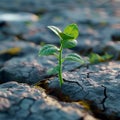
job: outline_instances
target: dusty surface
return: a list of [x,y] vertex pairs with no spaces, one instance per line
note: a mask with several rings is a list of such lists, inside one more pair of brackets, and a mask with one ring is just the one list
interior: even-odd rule
[[44,90],[38,90],[29,86],[25,84],[20,84],[16,82],[10,82],[0,85],[0,119],[5,120],[18,120],[16,119],[23,120],[46,120],[50,119],[55,120],[59,120],[63,119],[68,120],[76,120],[80,119],[87,120],[98,120],[94,118],[91,115],[84,111],[84,109],[79,105],[74,103],[68,104],[70,103],[65,103],[59,102],[54,99],[50,97],[45,94]]
[[106,63],[102,63],[97,65],[91,65],[87,67],[83,67],[72,72],[69,72],[63,73],[64,79],[64,84],[60,89],[59,85],[58,78],[51,78],[46,84],[48,91],[49,94],[52,94],[61,100],[65,101],[64,100],[64,97],[62,99],[62,95],[64,96],[64,95],[69,98],[68,101],[81,101],[79,100],[87,101],[91,103],[91,107],[96,106],[96,111],[94,108],[93,111],[96,112],[98,108],[100,111],[98,112],[109,115],[107,116],[109,117],[105,119],[112,119],[112,116],[116,117],[116,119],[119,118],[120,114],[120,106],[119,102],[120,94],[119,88],[120,84],[120,62],[110,62]]
[[[52,120],[60,119],[71,120],[94,120],[96,118],[103,120],[120,120],[120,94],[119,90],[120,84],[120,36],[120,0],[103,0],[105,1],[98,0],[94,1],[88,0],[51,0],[47,1],[41,0],[0,0],[0,112],[0,119],[15,120],[22,119],[35,120],[46,120],[49,118]],[[63,66],[64,83],[61,89],[59,86],[58,76],[49,76],[47,73],[48,68],[54,67],[57,63],[53,56],[38,58],[38,52],[42,45],[47,43],[51,43],[59,46],[59,40],[52,32],[47,29],[47,25],[54,25],[62,29],[70,23],[74,23],[78,24],[80,32],[78,40],[78,45],[73,50],[79,54],[87,56],[92,52],[98,53],[101,55],[105,54],[106,52],[113,55],[112,60],[98,64],[86,66],[82,66],[77,63],[65,62]],[[45,89],[46,93],[31,87],[35,85],[37,81],[40,84],[37,84]],[[64,55],[67,53],[74,51],[65,50]],[[48,93],[56,98],[54,99],[48,96]],[[73,103],[70,102],[77,102],[77,105]],[[19,83],[27,83],[28,85]],[[17,81],[18,83],[14,82],[9,81]],[[56,101],[53,103],[50,101]]]

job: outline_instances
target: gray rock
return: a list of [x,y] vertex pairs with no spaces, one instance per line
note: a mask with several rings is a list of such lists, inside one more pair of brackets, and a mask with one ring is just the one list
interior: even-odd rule
[[76,47],[73,49],[80,52],[80,53],[85,55],[91,53],[92,52],[101,54],[99,53],[103,53],[103,49],[105,44],[104,41],[100,41],[100,39],[96,39],[96,38],[89,36],[91,37],[83,37],[85,36],[81,37],[81,35],[78,39],[78,43]]
[[[21,36],[20,35],[27,32],[27,30],[28,30],[26,25],[25,22],[17,21],[7,21],[6,19],[6,23],[7,25],[1,28],[1,30],[4,34],[10,36],[8,35],[19,36],[17,35]],[[5,21],[4,19],[3,21]],[[12,19],[12,18],[11,17],[11,19]],[[16,17],[16,19],[17,19],[17,18]],[[20,19],[20,18],[19,17],[19,19]],[[22,19],[22,18],[21,17],[21,19]]]
[[[5,66],[0,70],[2,78],[1,77],[1,82],[3,82],[3,83],[8,81],[12,81],[14,80],[19,82],[23,82],[30,84],[32,84],[38,82],[39,80],[44,78],[44,70],[42,66],[33,62],[34,63],[30,63],[23,62],[15,64]],[[6,79],[7,81],[4,80]],[[23,80],[24,77],[24,81]]]
[[39,47],[32,43],[29,43],[21,41],[11,41],[13,42],[9,41],[3,41],[2,43],[1,41],[0,48],[0,55],[7,53],[12,55],[13,53],[13,55],[20,54],[26,54],[29,55],[27,54],[37,53],[39,49]]
[[[0,82],[5,83],[3,82],[11,81],[15,80],[15,81],[31,84],[33,84],[44,79],[44,78],[48,76],[49,75],[47,75],[45,70],[48,68],[50,68],[55,65],[55,59],[53,57],[49,57],[49,59],[45,57],[41,57],[41,58],[38,57],[38,53],[35,53],[37,54],[28,55],[25,57],[19,57],[11,59],[4,64],[5,65],[1,68],[0,73]],[[24,78],[24,82],[23,80]]]
[[33,54],[37,54],[39,50],[39,47],[34,45],[33,43],[29,43],[21,41],[2,41],[0,45],[0,62],[1,60],[0,66],[3,66],[4,62],[12,58],[12,57],[16,57],[23,56],[31,54],[32,55]]
[[[82,0],[78,1],[78,0],[71,1],[73,0],[66,1],[62,0],[52,0],[44,2],[44,0],[37,0],[31,1],[33,0],[29,0],[23,1],[25,0],[20,0],[14,1],[16,0],[11,0],[12,5],[11,3],[10,5],[6,3],[9,3],[9,0],[1,0],[0,5],[0,10],[4,10],[8,11],[6,10],[13,11],[23,11],[39,13],[43,13],[47,11],[49,11],[61,9],[61,10],[64,9],[73,9],[78,7],[78,8],[82,7],[80,8],[86,8],[84,7],[88,8],[97,9],[95,8],[99,9],[95,11],[101,11],[103,12],[104,8],[106,12],[113,14],[118,7],[119,9],[119,5],[118,3],[120,2],[116,1],[117,0],[111,2],[110,0],[104,1],[99,1],[101,0],[96,1],[92,1],[88,0],[86,2]],[[102,10],[100,9],[101,7],[102,9]]]
[[7,41],[12,41],[16,40],[16,37],[12,35],[5,35],[4,33],[0,32],[0,42]]
[[[36,43],[34,44],[46,43],[53,44],[57,44],[58,46],[59,42],[59,38],[57,37],[51,32],[46,28],[48,26],[42,27],[44,26],[39,26],[38,30],[39,28],[39,31],[34,33],[35,34],[31,34],[27,33],[23,35],[23,39],[26,41]],[[35,28],[37,29],[36,26]]]
[[84,6],[86,7],[81,8],[83,7],[79,8],[81,7],[77,7],[73,9],[69,9],[65,10],[63,14],[67,15],[65,16],[67,17],[74,21],[78,23],[88,24],[92,26],[103,25],[101,24],[105,25],[118,23],[120,22],[119,18],[115,17],[112,17],[105,9],[101,10],[98,10],[98,8],[94,8],[94,9],[90,7],[88,7]]
[[0,10],[4,10],[8,11],[6,10],[15,11],[21,11],[25,12],[23,11],[30,12],[39,13],[43,13],[47,11],[50,11],[58,9],[65,9],[67,6],[67,8],[71,7],[75,7],[77,5],[76,2],[78,1],[73,2],[72,0],[69,0],[69,3],[68,1],[58,0],[59,1],[52,0],[44,2],[44,0],[33,0],[35,1],[29,0],[25,0],[27,1],[21,0],[16,1],[12,0],[11,3],[12,1],[12,5],[6,4],[10,1],[6,0],[7,1],[2,0],[0,3]]
[[[49,94],[51,94],[55,96],[59,99],[64,101],[64,97],[61,97],[61,95],[65,95],[66,96],[72,101],[81,101],[79,100],[85,101],[83,100],[90,102],[91,105],[90,105],[93,109],[92,109],[96,114],[96,112],[94,109],[98,109],[101,114],[107,119],[109,119],[112,117],[115,119],[120,119],[120,106],[119,102],[120,94],[119,88],[120,84],[119,73],[120,75],[120,63],[112,61],[112,62],[97,64],[99,65],[90,65],[89,68],[83,67],[74,71],[75,72],[67,72],[63,73],[64,83],[60,89],[58,78],[49,79],[51,80],[45,83],[47,83],[47,84],[45,88],[48,89]],[[96,107],[96,108],[93,107],[97,106]],[[102,118],[102,117],[103,116],[99,117]]]
[[12,35],[8,35],[5,29],[6,28],[8,28],[8,32],[9,30],[8,23],[5,21],[0,21],[0,41],[10,41],[15,40],[15,36]]
[[[16,82],[7,82],[9,83],[2,84],[0,85],[0,89],[1,93],[0,94],[1,98],[0,105],[1,106],[8,106],[7,107],[1,107],[0,110],[0,119],[11,120],[17,120],[15,119],[24,120],[49,120],[47,119],[56,120],[62,120],[60,119],[67,120],[76,120],[80,119],[87,120],[98,120],[95,118],[85,110],[82,106],[75,103],[65,103],[59,102],[56,100],[46,95],[46,94],[43,89],[39,90],[33,87],[31,87],[25,84],[20,84]],[[12,97],[17,96],[19,100],[20,97],[20,103],[16,102],[16,99],[14,99],[14,105],[12,100],[8,98]],[[4,92],[6,93],[6,97],[2,96],[2,92]],[[22,89],[23,89],[22,94],[19,94],[19,90]],[[9,105],[6,104],[6,100],[9,102]],[[8,93],[11,92],[11,95]],[[5,100],[1,100],[3,99],[7,99]]]
[[120,41],[120,30],[119,29],[115,31],[114,31],[111,36],[111,39],[114,41]]
[[12,0],[11,3],[13,4],[10,4],[12,5],[6,4],[10,2],[8,0],[4,1],[2,0],[0,3],[0,8],[1,6],[2,10],[6,10],[17,11],[25,11],[30,12],[43,11],[45,9],[46,11],[45,7],[45,3],[41,0],[40,1],[36,0],[35,1],[29,0],[25,1],[21,0],[23,1],[20,0],[16,1]]
[[10,107],[10,101],[9,103],[8,99],[0,97],[0,104],[1,102],[0,107],[0,111],[6,109]]
[[28,99],[24,99],[21,103],[21,107],[20,105],[21,108],[26,110],[29,109],[30,105],[34,104],[33,103],[33,100]]
[[[1,69],[0,70],[0,82],[3,83],[9,81],[14,81],[26,83],[31,84],[35,84],[37,82],[41,81],[45,81],[45,78],[49,76],[47,73],[47,70],[51,68],[52,68],[57,65],[57,61],[55,57],[53,56],[47,56],[39,57],[37,52],[37,54],[28,55],[24,57],[19,57],[11,59],[5,63]],[[64,71],[73,70],[80,66],[81,66],[81,64],[74,62],[66,62],[68,61],[64,62],[63,67]],[[74,51],[66,50],[65,49],[64,55],[68,53],[72,52]],[[24,78],[24,82],[23,80]]]
[[118,41],[114,42],[112,41],[108,43],[107,42],[103,49],[105,51],[108,53],[113,55],[114,59],[119,60],[120,58],[120,49],[119,45],[120,47],[120,42]]

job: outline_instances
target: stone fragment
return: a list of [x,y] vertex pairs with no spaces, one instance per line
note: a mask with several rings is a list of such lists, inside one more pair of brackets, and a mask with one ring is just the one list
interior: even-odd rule
[[[46,85],[47,86],[46,89],[47,89],[49,94],[56,96],[58,99],[63,100],[67,97],[70,98],[67,100],[76,101],[86,101],[90,104],[91,107],[96,106],[96,110],[97,108],[103,114],[106,116],[106,119],[110,119],[112,117],[115,119],[119,118],[120,114],[120,106],[119,102],[120,94],[119,88],[120,84],[119,73],[120,75],[120,63],[112,61],[112,62],[105,63],[101,63],[96,65],[89,65],[87,69],[87,67],[82,67],[72,72],[67,72],[63,73],[64,83],[61,88],[59,85],[59,81],[56,77],[49,80]],[[64,97],[60,97],[63,95],[65,95]],[[95,112],[96,112],[93,108],[92,110]],[[102,117],[103,116],[99,117],[102,118]]]
[[38,54],[39,49],[38,45],[37,47],[34,43],[29,43],[21,41],[2,41],[0,45],[0,67],[2,67],[6,61],[14,57],[20,57],[28,55],[31,55]]
[[[0,70],[0,82],[2,83],[10,81],[15,81],[24,83],[33,84],[34,84],[40,81],[45,81],[45,77],[46,78],[50,76],[47,72],[48,69],[52,68],[57,65],[57,59],[53,56],[46,56],[40,57],[39,58],[38,53],[34,54],[31,53],[31,55],[28,55],[24,57],[19,57],[11,59],[4,64],[3,66]],[[73,70],[81,65],[80,63],[72,62],[65,61],[63,65],[63,69],[64,71]],[[69,53],[74,51],[66,50],[67,51],[63,52],[64,56],[68,53]],[[23,80],[24,78],[24,82]]]
[[[82,106],[75,103],[69,103],[59,102],[56,100],[48,96],[47,96],[45,92],[29,86],[25,84],[20,84],[16,82],[9,82],[0,85],[0,91],[5,92],[7,95],[4,101],[4,96],[1,95],[0,102],[0,106],[3,105],[8,107],[1,107],[0,110],[0,119],[11,120],[17,120],[15,119],[24,120],[49,120],[47,119],[56,120],[62,120],[60,119],[67,120],[76,120],[80,119],[89,120],[98,120],[91,115],[93,114],[88,113]],[[20,97],[20,102],[16,102],[16,99],[13,100],[8,98],[13,96],[16,95],[19,99]],[[22,92],[25,94],[19,94],[19,90],[22,89],[24,90]],[[11,92],[12,90],[12,94],[7,94],[7,93]],[[13,105],[10,105],[6,104],[6,103],[8,103]],[[39,94],[34,94],[37,92]],[[12,104],[14,100],[14,102],[16,103]],[[26,96],[23,95],[26,94]],[[88,118],[86,117],[87,115],[88,117]],[[15,89],[14,87],[15,85]],[[7,100],[7,102],[5,101]],[[34,99],[35,98],[37,99]]]
[[114,41],[120,41],[120,33],[119,29],[115,31],[114,31],[111,36],[111,39]]
[[111,41],[112,42],[106,43],[106,44],[103,49],[105,49],[103,50],[110,54],[114,56],[112,57],[117,60],[119,60],[120,58],[120,46],[119,48],[120,44],[120,41],[115,42]]

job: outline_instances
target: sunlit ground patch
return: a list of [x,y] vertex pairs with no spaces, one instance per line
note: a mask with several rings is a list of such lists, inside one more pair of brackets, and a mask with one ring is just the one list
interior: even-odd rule
[[19,22],[22,21],[20,22],[33,21],[37,21],[38,20],[38,16],[35,15],[30,13],[21,12],[19,13],[0,13],[0,21],[10,21]]

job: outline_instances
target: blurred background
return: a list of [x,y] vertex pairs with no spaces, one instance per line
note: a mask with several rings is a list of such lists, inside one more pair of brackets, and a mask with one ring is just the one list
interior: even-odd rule
[[[92,52],[100,54],[109,53],[114,54],[116,59],[120,59],[120,6],[120,0],[0,0],[0,43],[1,41],[0,48],[0,54],[2,57],[7,54],[18,55],[21,51],[21,49],[26,48],[31,45],[27,43],[33,43],[32,48],[36,45],[42,45],[47,43],[51,43],[59,45],[58,38],[51,32],[47,28],[48,25],[52,25],[62,28],[71,23],[75,23],[78,24],[80,33],[78,40],[78,45],[74,50],[79,53],[86,55]],[[8,55],[4,60],[8,59],[12,55]]]
[[[67,25],[72,23],[76,23],[79,27],[80,34],[77,40],[78,42],[77,46],[73,50],[84,57],[89,56],[92,52],[97,54],[92,54],[93,58],[89,59],[92,64],[95,58],[100,59],[99,62],[104,62],[104,60],[111,58],[109,54],[113,56],[112,60],[114,59],[120,61],[120,0],[0,0],[0,83],[4,83],[10,81],[24,82],[30,84],[34,84],[41,80],[40,86],[46,89],[47,92],[52,94],[57,97],[61,104],[61,99],[65,101],[70,100],[70,104],[62,104],[69,107],[64,110],[72,110],[68,105],[72,105],[71,102],[72,99],[79,99],[78,102],[82,102],[85,107],[86,110],[92,110],[97,116],[105,119],[105,115],[100,113],[100,109],[106,114],[110,114],[110,119],[114,120],[114,116],[120,117],[120,102],[119,97],[120,93],[119,90],[120,86],[119,82],[120,78],[120,62],[112,61],[114,62],[107,62],[103,64],[94,66],[86,67],[81,68],[79,72],[80,64],[78,63],[72,63],[67,62],[63,65],[66,72],[66,80],[68,80],[62,90],[61,93],[58,86],[58,79],[53,80],[54,78],[48,78],[47,69],[51,68],[57,64],[53,56],[47,57],[38,57],[38,52],[41,47],[45,44],[49,43],[54,44],[59,46],[59,39],[46,27],[49,25],[53,25],[58,27],[62,29]],[[45,101],[45,108],[43,105],[41,110],[39,111],[39,106],[36,110],[36,106],[42,105],[44,102],[38,101],[39,105],[35,100],[33,103],[33,96],[37,101],[39,94],[33,92],[30,88],[23,85],[22,86],[16,83],[11,83],[10,85],[6,84],[6,85],[0,88],[1,96],[1,103],[0,110],[4,109],[0,114],[1,118],[16,119],[16,116],[27,119],[27,117],[33,119],[31,115],[36,116],[37,119],[42,119],[41,115],[44,113],[51,117],[56,117],[56,115],[58,119],[61,119],[60,115],[64,114],[63,116],[69,116],[68,119],[70,118],[70,114],[74,117],[77,114],[79,114],[79,111],[74,107],[77,111],[69,114],[62,113],[62,107],[55,108],[55,112],[52,104],[46,98],[39,96]],[[81,118],[82,119],[87,119],[88,114],[84,113],[83,117],[80,111]],[[98,104],[99,109],[95,107],[91,107],[91,104]],[[58,108],[60,108],[59,112],[61,114],[57,116],[58,109]],[[80,110],[84,110],[84,107],[80,107]],[[69,54],[72,51],[66,50]],[[33,107],[33,115],[31,111]],[[104,58],[100,58],[101,55]],[[64,92],[67,96],[64,96]],[[57,105],[56,101],[54,105]],[[85,101],[88,99],[88,102]],[[69,83],[69,79],[71,80]],[[46,105],[46,101],[48,102]],[[40,113],[39,115],[37,111]]]

